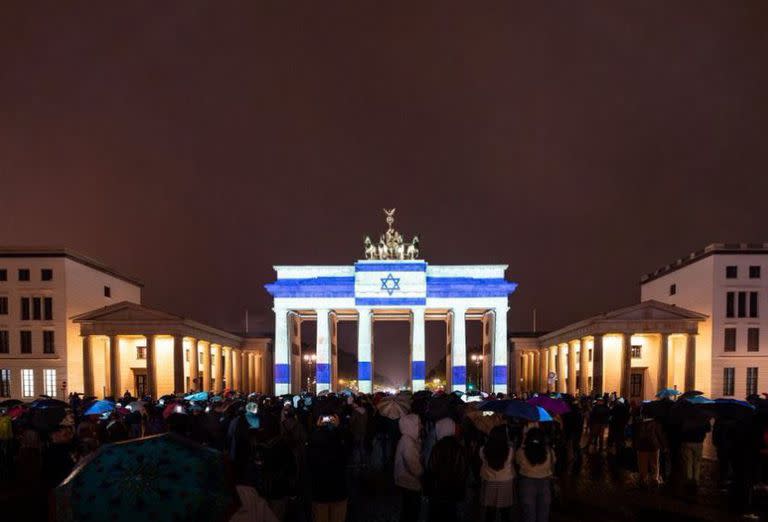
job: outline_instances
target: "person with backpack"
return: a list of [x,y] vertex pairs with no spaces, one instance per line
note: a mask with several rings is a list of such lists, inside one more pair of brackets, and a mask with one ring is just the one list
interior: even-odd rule
[[425,493],[429,500],[428,517],[428,522],[452,522],[458,520],[457,506],[465,498],[469,468],[467,453],[456,435],[456,424],[451,418],[445,418],[438,421],[435,425],[435,432],[437,441],[431,451],[425,475]]
[[522,448],[516,452],[515,459],[519,469],[519,492],[523,522],[547,522],[549,518],[551,499],[551,481],[554,473],[555,457],[554,452],[547,442],[544,432],[539,428],[533,428],[527,432]]
[[401,435],[396,448],[394,467],[394,476],[395,484],[401,492],[402,506],[400,518],[400,522],[416,522],[419,518],[421,507],[421,480],[424,471],[421,460],[421,424],[419,416],[415,414],[409,414],[399,418],[399,426]]
[[484,509],[486,522],[496,522],[497,513],[500,513],[502,521],[511,521],[511,509],[514,498],[514,474],[513,461],[514,453],[508,442],[505,424],[494,427],[490,432],[486,444],[480,450],[479,455],[482,462],[480,472],[481,483],[480,504]]

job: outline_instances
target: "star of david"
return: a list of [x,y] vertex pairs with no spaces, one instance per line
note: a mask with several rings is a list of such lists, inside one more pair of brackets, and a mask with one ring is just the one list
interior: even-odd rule
[[382,284],[381,286],[381,290],[386,290],[390,297],[393,293],[393,292],[400,289],[399,282],[400,284],[400,278],[394,278],[390,272],[387,277],[380,279]]

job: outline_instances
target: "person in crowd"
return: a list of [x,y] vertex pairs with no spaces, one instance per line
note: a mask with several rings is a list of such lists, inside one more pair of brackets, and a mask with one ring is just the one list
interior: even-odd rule
[[310,437],[307,452],[308,469],[310,477],[310,482],[313,522],[345,522],[348,499],[346,479],[347,449],[339,429],[340,418],[335,414],[323,414],[318,418],[317,428]]
[[591,412],[589,416],[589,424],[590,442],[589,446],[591,451],[602,452],[604,447],[604,436],[606,428],[608,424],[611,412],[603,398],[598,398],[594,404]]
[[551,481],[554,473],[555,457],[554,452],[547,442],[544,432],[537,427],[526,432],[524,443],[520,450],[516,452],[515,460],[519,468],[519,493],[522,517],[522,522],[548,522],[549,518],[551,499]]
[[431,451],[425,474],[424,484],[425,492],[429,499],[428,520],[432,522],[450,522],[458,520],[457,510],[458,504],[464,500],[467,487],[467,478],[469,470],[469,464],[468,457],[456,434],[456,424],[451,418],[444,418],[435,423],[435,432],[437,441]]
[[636,422],[632,424],[633,447],[637,454],[637,460],[639,476],[639,484],[641,488],[657,486],[660,482],[659,473],[659,456],[661,451],[665,449],[666,445],[664,433],[660,423],[650,416],[640,416]]
[[416,522],[419,518],[421,505],[422,479],[424,471],[421,459],[421,422],[418,415],[412,413],[399,418],[399,427],[401,434],[395,453],[394,472],[394,481],[401,494],[402,502],[400,522]]
[[480,503],[485,510],[485,522],[495,522],[497,518],[497,513],[500,514],[502,522],[511,520],[511,513],[514,497],[514,469],[513,464],[514,452],[508,441],[506,425],[494,426],[490,432],[486,443],[479,452],[482,463],[480,471],[481,484]]
[[680,419],[678,423],[679,427],[680,455],[683,474],[684,486],[689,494],[695,493],[700,482],[701,463],[703,450],[703,443],[707,433],[711,431],[710,417],[701,410],[695,410],[696,406],[690,404],[686,405],[678,404],[678,406],[690,411],[690,413],[679,414]]

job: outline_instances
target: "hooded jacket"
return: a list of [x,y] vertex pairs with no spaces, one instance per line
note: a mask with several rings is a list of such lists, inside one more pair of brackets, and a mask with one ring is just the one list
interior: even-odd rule
[[394,479],[396,485],[411,490],[417,491],[421,490],[421,480],[423,473],[423,467],[421,459],[420,420],[417,414],[409,414],[399,418],[399,427],[401,435],[397,445],[394,464]]

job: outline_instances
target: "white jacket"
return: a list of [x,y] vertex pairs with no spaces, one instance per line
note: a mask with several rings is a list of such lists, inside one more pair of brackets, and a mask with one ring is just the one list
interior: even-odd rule
[[424,471],[421,459],[420,420],[417,414],[409,414],[400,418],[399,423],[401,435],[396,449],[394,465],[394,479],[397,486],[416,491],[421,490],[421,479]]

